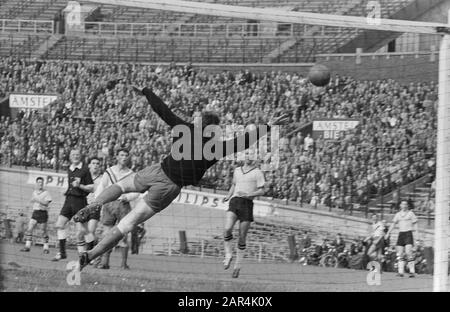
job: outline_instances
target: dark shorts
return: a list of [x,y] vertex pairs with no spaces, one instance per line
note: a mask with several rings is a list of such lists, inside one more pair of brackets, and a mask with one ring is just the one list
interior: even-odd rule
[[253,214],[253,201],[249,199],[238,197],[234,197],[230,200],[228,212],[229,211],[235,213],[239,221],[245,221],[252,222],[254,221]]
[[[60,214],[70,220],[78,211],[82,209],[87,205],[87,201],[86,197],[80,197],[68,195],[65,200],[63,207],[61,210]],[[99,220],[100,218],[100,213],[98,213],[98,217],[96,214],[92,219]]]
[[408,231],[406,232],[399,232],[397,243],[396,245],[399,246],[414,245],[413,239],[413,235],[412,231]]
[[124,203],[119,201],[115,201],[110,203],[103,205],[102,209],[103,213],[102,218],[102,224],[106,226],[113,226],[117,223],[127,214],[131,211],[131,208],[129,203]]
[[148,190],[148,193],[143,198],[146,203],[156,212],[160,212],[161,211],[171,204],[172,201],[180,194],[181,188],[172,181],[167,176],[162,169],[160,164],[154,164],[156,165],[149,166],[141,170],[135,175],[134,182],[136,188],[138,192],[143,193]]
[[49,222],[48,221],[48,212],[45,210],[34,210],[32,214],[31,220],[32,219],[36,220],[38,224],[45,223]]

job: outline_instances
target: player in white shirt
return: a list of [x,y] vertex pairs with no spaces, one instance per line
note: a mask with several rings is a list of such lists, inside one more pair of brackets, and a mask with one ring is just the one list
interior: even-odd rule
[[25,236],[26,242],[25,247],[20,250],[28,253],[31,247],[33,230],[37,224],[42,224],[43,230],[44,239],[43,252],[47,254],[49,253],[49,237],[47,232],[48,212],[49,204],[51,203],[52,199],[48,191],[44,190],[44,180],[42,177],[36,178],[36,188],[33,192],[30,202],[32,206],[33,211],[32,216],[29,222],[27,230]]
[[397,250],[398,264],[398,276],[403,277],[404,271],[405,260],[409,261],[408,262],[408,266],[410,274],[409,277],[415,277],[415,263],[413,253],[413,247],[414,243],[413,236],[413,229],[416,235],[416,239],[419,240],[418,222],[417,218],[413,212],[409,210],[409,206],[407,201],[403,200],[400,204],[400,211],[395,214],[392,225],[391,225],[387,234],[388,237],[396,225],[398,224],[399,228],[399,233],[397,242],[396,246]]
[[239,219],[239,233],[238,248],[236,254],[236,260],[232,277],[236,279],[239,275],[246,246],[246,237],[252,221],[254,221],[253,216],[253,199],[257,196],[261,196],[266,192],[265,187],[265,179],[263,173],[250,158],[247,152],[243,166],[235,168],[233,176],[232,185],[226,198],[225,201],[230,200],[228,211],[226,213],[226,220],[224,233],[225,258],[223,263],[225,269],[228,269],[232,260],[232,231],[235,224]]
[[385,234],[386,236],[385,229],[385,225],[383,221],[379,220],[377,214],[372,214],[372,222],[370,232],[370,236],[365,241],[371,241],[371,244],[367,252],[368,256],[373,260],[380,260],[384,248]]
[[[104,235],[126,215],[131,211],[130,202],[138,198],[141,193],[128,193],[120,196],[116,201],[103,205],[102,210],[102,222],[104,231]],[[100,183],[94,195],[97,196],[106,188],[130,176],[135,173],[128,167],[129,157],[129,152],[125,149],[121,149],[117,151],[116,157],[117,159],[117,164],[105,170]],[[122,249],[122,261],[121,268],[125,269],[129,269],[127,262],[129,246],[126,234],[119,245]],[[109,269],[109,260],[112,249],[102,255],[101,263],[97,268],[104,269]]]

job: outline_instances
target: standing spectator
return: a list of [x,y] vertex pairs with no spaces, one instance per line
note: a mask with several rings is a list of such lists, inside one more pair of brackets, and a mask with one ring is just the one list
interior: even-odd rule
[[313,148],[314,143],[314,139],[312,138],[310,133],[309,132],[304,140],[304,150],[307,151],[308,151]]
[[139,252],[139,247],[141,242],[144,237],[146,232],[144,224],[139,224],[139,225],[135,227],[131,234],[131,254],[138,254]]
[[312,244],[311,239],[309,236],[308,231],[305,230],[303,233],[302,237],[299,242],[299,249],[302,250],[306,248],[309,248],[311,245]]
[[393,193],[393,195],[391,207],[391,212],[393,211],[397,211],[399,207],[401,199],[400,187],[397,187]]

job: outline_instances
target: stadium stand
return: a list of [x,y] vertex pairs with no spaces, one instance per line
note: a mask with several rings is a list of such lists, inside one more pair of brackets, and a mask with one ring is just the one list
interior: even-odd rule
[[[314,61],[314,55],[322,53],[330,53],[351,48],[353,42],[365,33],[360,30],[331,27],[324,27],[267,23],[254,24],[250,21],[245,20],[186,14],[108,5],[98,5],[99,11],[87,18],[86,33],[96,36],[83,36],[72,34],[57,40],[49,45],[49,51],[42,53],[44,57],[51,58],[61,57],[74,60],[88,60],[111,59],[125,61],[141,62],[158,60],[163,61],[237,62],[241,63],[258,62],[307,62]],[[287,2],[261,1],[240,2],[237,4],[262,7],[280,7],[291,10],[353,15],[364,15],[366,0],[351,0],[330,2],[316,0]],[[3,4],[5,15],[0,17],[7,18],[56,21],[61,19],[61,11],[66,3],[61,0],[54,0],[50,3],[46,1],[23,1],[18,4],[12,1],[7,1]],[[387,17],[401,10],[412,2],[411,0],[383,1],[382,16]],[[193,37],[187,42],[179,36]],[[72,52],[71,48],[74,43],[77,48]],[[103,44],[99,48],[98,43],[100,39]]]
[[29,58],[38,47],[46,41],[49,36],[43,35],[36,35],[23,33],[15,34],[4,34],[0,33],[0,55],[14,55],[21,58]]
[[60,57],[70,60],[102,60],[106,58],[113,61],[153,62],[157,61],[164,62],[182,62],[186,61],[195,62],[211,62],[252,63],[261,62],[265,54],[280,44],[281,40],[276,38],[268,39],[243,39],[204,37],[196,37],[192,38],[186,37],[178,38],[172,37],[156,37],[146,40],[141,40],[137,38],[104,38],[86,37],[82,38],[74,37],[65,37],[47,52],[47,58],[52,59]]
[[[311,38],[299,38],[296,43],[288,50],[275,59],[279,62],[284,62],[307,61],[301,57],[309,51],[313,51],[316,53],[332,53],[341,52],[340,49],[348,43],[364,33],[364,31],[351,28],[319,27],[312,27],[309,33],[305,30],[303,34],[309,34]],[[381,18],[388,18],[405,7],[413,2],[412,0],[399,0],[397,1],[379,1],[381,10]],[[367,1],[362,1],[354,5],[346,6],[346,10],[339,12],[343,15],[356,16],[364,16],[366,11]],[[358,46],[365,50],[366,50],[366,46]],[[324,38],[319,37],[324,35]]]
[[[106,96],[100,96],[94,107],[88,107],[86,100],[98,83],[91,83],[99,76],[103,81],[115,72],[144,81],[158,79],[157,86],[163,93],[166,100],[174,97],[178,113],[182,116],[190,116],[199,109],[213,107],[224,115],[223,122],[231,125],[265,121],[264,113],[269,110],[276,112],[290,107],[299,109],[291,118],[295,126],[306,124],[314,118],[362,118],[361,127],[338,142],[316,140],[313,147],[307,146],[304,135],[297,134],[282,138],[282,167],[266,174],[270,184],[270,197],[348,209],[350,203],[367,204],[371,198],[386,194],[431,172],[434,168],[429,156],[436,152],[433,144],[435,117],[436,85],[432,83],[402,86],[394,81],[364,82],[347,77],[338,85],[332,85],[328,91],[320,95],[322,104],[316,105],[318,98],[311,88],[304,84],[299,76],[282,73],[269,73],[254,75],[248,72],[235,77],[225,72],[219,75],[209,74],[201,70],[193,72],[180,68],[119,65],[50,62],[44,63],[36,72],[35,64],[6,59],[3,63],[2,94],[8,91],[63,92],[61,100],[49,112],[52,118],[46,121],[41,114],[21,114],[16,120],[2,119],[2,163],[14,165],[40,166],[46,168],[64,168],[67,164],[67,155],[71,146],[79,146],[88,157],[100,150],[108,160],[121,144],[131,148],[133,169],[139,169],[158,160],[168,149],[168,132],[141,101],[134,103],[123,85]],[[228,189],[232,163],[222,162],[210,170],[204,180],[204,186],[218,185],[222,189]],[[28,127],[29,123],[41,123],[40,130]],[[113,133],[112,122],[119,126],[118,133]],[[29,141],[23,141],[24,131],[30,131],[27,136]],[[32,77],[27,82],[20,79],[25,75]],[[272,89],[279,84],[278,91],[263,91]],[[194,97],[188,103],[187,94]],[[196,86],[202,86],[203,95]],[[178,85],[180,92],[172,89]],[[374,95],[367,97],[367,90]],[[50,128],[56,135],[49,135]],[[240,105],[233,104],[239,98]],[[78,129],[70,134],[69,129]],[[297,98],[301,91],[304,95]]]

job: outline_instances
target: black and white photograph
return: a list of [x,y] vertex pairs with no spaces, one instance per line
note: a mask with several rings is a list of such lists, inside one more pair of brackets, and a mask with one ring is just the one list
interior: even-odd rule
[[253,309],[275,309],[281,307],[280,293],[425,293],[449,291],[450,201],[450,0],[0,0],[0,293],[14,293],[166,293],[161,306],[186,311]]

